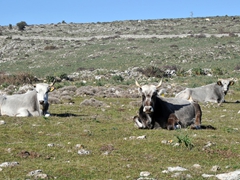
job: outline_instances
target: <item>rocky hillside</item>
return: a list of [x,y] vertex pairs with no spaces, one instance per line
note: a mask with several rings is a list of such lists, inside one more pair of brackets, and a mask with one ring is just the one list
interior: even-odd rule
[[180,19],[140,20],[107,22],[103,23],[87,23],[83,24],[69,23],[30,25],[26,26],[23,31],[19,31],[17,26],[0,26],[0,71],[3,73],[29,72],[39,77],[46,78],[46,76],[59,76],[66,74],[71,77],[76,77],[82,80],[96,79],[104,77],[108,79],[114,76],[122,76],[125,80],[128,79],[142,78],[142,73],[139,73],[138,68],[145,68],[151,66],[160,68],[164,72],[171,68],[180,73],[198,67],[202,69],[219,70],[228,73],[238,69],[238,64],[240,47],[239,43],[240,23],[239,17],[226,17],[190,18]]

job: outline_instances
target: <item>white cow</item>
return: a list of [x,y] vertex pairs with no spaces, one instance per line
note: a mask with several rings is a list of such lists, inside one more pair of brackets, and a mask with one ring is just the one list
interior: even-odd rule
[[178,93],[175,97],[184,99],[189,100],[191,97],[193,101],[201,102],[203,103],[207,102],[220,103],[217,105],[221,105],[224,101],[224,98],[228,91],[230,86],[234,84],[234,80],[232,79],[220,79],[215,83],[209,84],[204,86],[193,88],[187,88],[184,90]]
[[39,116],[43,115],[47,117],[47,116],[51,115],[47,112],[49,106],[48,99],[48,92],[50,92],[54,90],[54,81],[52,84],[40,83],[35,85],[35,89],[27,92],[25,94],[21,94],[9,95],[0,96],[0,115],[15,116],[21,117],[34,116]]

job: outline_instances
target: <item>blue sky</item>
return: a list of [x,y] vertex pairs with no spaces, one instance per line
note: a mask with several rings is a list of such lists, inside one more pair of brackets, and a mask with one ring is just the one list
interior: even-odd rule
[[19,21],[24,21],[28,24],[43,24],[58,23],[64,21],[67,23],[73,22],[74,23],[108,22],[126,20],[138,20],[172,18],[187,18],[191,17],[191,12],[193,17],[222,16],[228,15],[229,16],[240,16],[240,0],[56,0],[0,0],[0,25],[4,26],[9,24],[16,25]]

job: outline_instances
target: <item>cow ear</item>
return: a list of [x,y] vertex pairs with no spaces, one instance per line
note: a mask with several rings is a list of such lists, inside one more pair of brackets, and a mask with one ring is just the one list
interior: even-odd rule
[[222,84],[223,83],[219,80],[218,82],[217,80],[217,85],[221,86]]
[[231,86],[234,85],[234,81],[230,81],[229,85]]
[[54,86],[51,86],[49,92],[51,92],[55,90]]

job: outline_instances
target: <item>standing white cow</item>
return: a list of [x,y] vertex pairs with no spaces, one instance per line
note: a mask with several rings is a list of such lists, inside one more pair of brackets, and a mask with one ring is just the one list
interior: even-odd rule
[[189,100],[189,99],[193,99],[191,100],[204,103],[206,102],[209,102],[218,103],[218,105],[220,105],[224,102],[224,98],[227,93],[229,89],[229,85],[230,86],[234,84],[234,82],[232,78],[230,79],[220,79],[215,83],[209,84],[204,86],[193,88],[187,88],[184,90],[178,93],[175,97]]
[[47,112],[49,106],[48,101],[48,92],[50,92],[54,90],[54,81],[52,84],[40,83],[35,85],[35,89],[27,92],[25,94],[21,94],[9,95],[0,96],[0,115],[15,116],[21,117],[34,116],[40,116],[42,115],[47,116],[51,115]]

